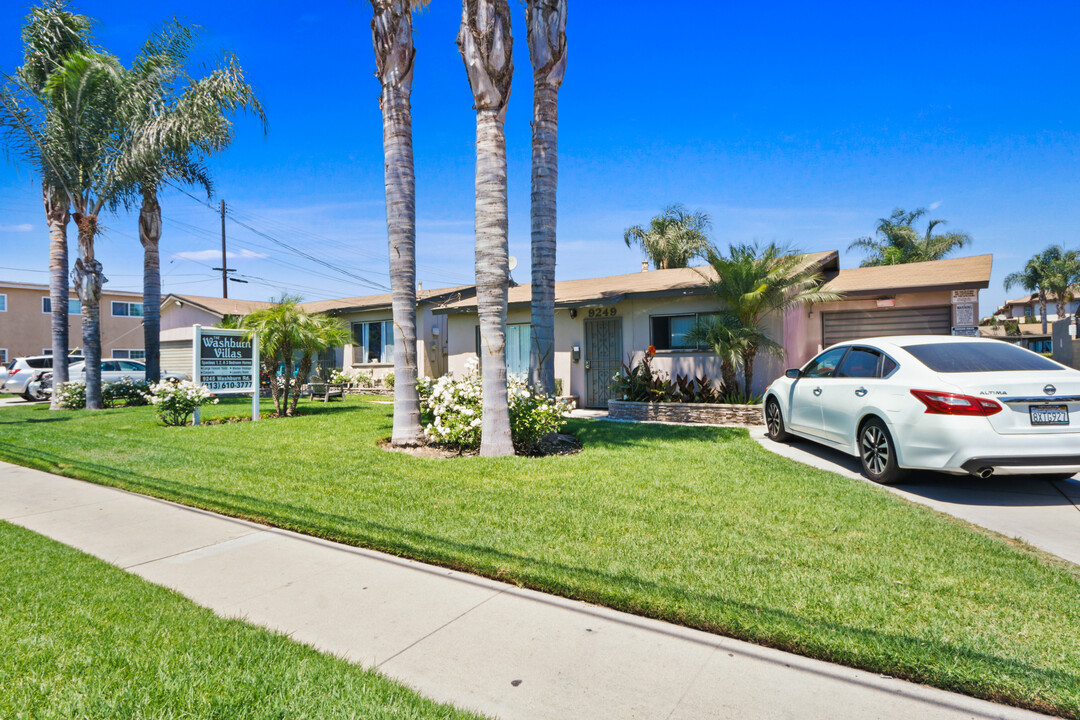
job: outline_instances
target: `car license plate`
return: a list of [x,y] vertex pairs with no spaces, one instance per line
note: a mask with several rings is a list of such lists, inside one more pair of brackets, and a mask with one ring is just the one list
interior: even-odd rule
[[1069,425],[1069,419],[1068,409],[1066,405],[1051,405],[1047,406],[1041,405],[1037,406],[1033,405],[1029,407],[1030,418],[1032,425]]

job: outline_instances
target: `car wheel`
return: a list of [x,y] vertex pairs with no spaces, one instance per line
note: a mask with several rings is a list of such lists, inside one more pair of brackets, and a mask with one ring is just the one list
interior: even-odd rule
[[880,484],[893,484],[902,479],[906,474],[897,464],[895,445],[887,428],[881,420],[874,418],[868,421],[861,427],[858,437],[858,445],[863,472],[873,481]]
[[765,413],[767,429],[770,437],[775,441],[780,442],[785,442],[791,439],[792,435],[786,431],[781,409],[777,400],[770,398],[766,403]]

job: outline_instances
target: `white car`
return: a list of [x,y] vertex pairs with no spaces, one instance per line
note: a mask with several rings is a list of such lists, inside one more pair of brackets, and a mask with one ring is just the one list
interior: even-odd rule
[[900,480],[909,468],[979,476],[1031,474],[1064,478],[1080,472],[1080,372],[1020,347],[997,340],[938,336],[903,336],[851,341],[831,346],[800,369],[789,370],[766,390],[763,413],[772,439],[785,442],[793,434],[859,457],[866,476],[885,485]]
[[[120,381],[124,378],[128,378],[133,381],[140,382],[144,381],[146,376],[146,368],[144,363],[138,360],[122,359],[102,359],[101,364],[101,380],[104,385]],[[69,382],[85,382],[85,361],[69,365]],[[169,379],[182,380],[186,377],[174,373],[162,372],[161,379]]]

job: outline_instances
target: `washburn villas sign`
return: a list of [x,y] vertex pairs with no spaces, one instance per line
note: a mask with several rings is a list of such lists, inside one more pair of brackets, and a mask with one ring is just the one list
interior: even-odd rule
[[212,392],[219,395],[257,393],[258,387],[258,343],[246,338],[244,330],[230,330],[194,325],[194,381],[203,384]]

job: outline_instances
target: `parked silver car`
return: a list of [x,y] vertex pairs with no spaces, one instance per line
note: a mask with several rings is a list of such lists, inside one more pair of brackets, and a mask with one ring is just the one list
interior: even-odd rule
[[[53,368],[53,355],[41,355],[14,358],[8,365],[6,372],[0,378],[0,392],[19,395],[28,400],[41,400],[47,398],[41,387],[41,378]],[[68,358],[68,363],[77,363],[83,360],[81,355],[73,355]]]
[[[103,384],[110,384],[126,378],[136,382],[144,382],[146,375],[146,367],[142,361],[127,359],[102,359],[101,364],[101,379]],[[85,361],[80,361],[69,366],[69,382],[85,382]],[[188,379],[184,376],[176,373],[161,372],[161,380],[181,380]]]

